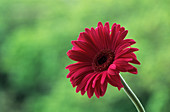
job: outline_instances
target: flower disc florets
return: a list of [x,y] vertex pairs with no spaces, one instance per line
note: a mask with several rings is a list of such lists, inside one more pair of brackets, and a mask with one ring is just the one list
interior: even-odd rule
[[105,50],[101,50],[99,53],[98,52],[94,58],[92,65],[92,66],[94,70],[94,71],[99,72],[103,71],[108,69],[109,65],[113,63],[114,59],[114,54],[111,50],[103,49]]

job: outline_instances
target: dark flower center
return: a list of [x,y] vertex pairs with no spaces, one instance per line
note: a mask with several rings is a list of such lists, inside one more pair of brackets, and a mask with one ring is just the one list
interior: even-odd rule
[[107,57],[106,56],[102,56],[98,61],[98,64],[101,65],[107,61]]
[[112,64],[114,60],[114,53],[110,50],[104,50],[106,49],[102,50],[98,53],[96,55],[94,58],[92,65],[94,70],[98,72],[101,71],[107,70],[111,63]]

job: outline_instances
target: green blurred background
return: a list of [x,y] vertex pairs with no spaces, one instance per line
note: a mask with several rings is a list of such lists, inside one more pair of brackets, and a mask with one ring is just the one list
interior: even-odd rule
[[136,39],[137,44],[133,45],[141,50],[136,53],[142,65],[137,66],[139,73],[136,75],[126,73],[122,73],[123,76],[144,105],[147,112],[170,112],[169,103],[170,105],[170,91],[169,87],[170,83],[170,39],[169,35],[170,31],[170,1],[168,0],[86,0],[1,0],[0,3],[0,112],[137,112],[134,106],[126,95],[123,90],[119,91],[115,87],[109,86],[106,93],[103,98],[97,99],[96,97],[88,98],[87,95],[81,96],[81,94],[75,92],[66,76],[69,70],[65,70],[66,65],[74,62],[67,57],[66,52],[72,47],[71,40],[76,40],[80,32],[83,32],[85,27],[96,27],[98,22],[100,21],[104,23],[109,21],[110,26],[115,22],[120,24],[130,31],[126,37]]

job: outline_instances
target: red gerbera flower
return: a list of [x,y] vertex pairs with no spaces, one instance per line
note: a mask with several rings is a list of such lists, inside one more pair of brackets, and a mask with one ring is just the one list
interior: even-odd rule
[[104,26],[103,26],[101,22],[99,22],[97,28],[94,29],[93,26],[91,29],[85,28],[85,32],[81,32],[78,38],[78,40],[74,41],[72,41],[73,47],[71,51],[70,49],[67,53],[68,57],[75,61],[77,61],[78,62],[67,66],[66,69],[70,69],[68,70],[70,71],[66,78],[70,78],[71,84],[72,82],[73,87],[77,86],[76,91],[77,92],[81,91],[81,94],[84,95],[86,91],[89,98],[93,97],[94,92],[98,99],[99,97],[104,95],[106,91],[108,83],[116,87],[120,90],[123,86],[119,75],[120,72],[129,72],[135,74],[137,74],[137,69],[129,63],[137,64],[141,64],[140,63],[137,59],[135,54],[133,52],[139,50],[136,48],[132,48],[130,47],[131,45],[137,43],[132,39],[124,39],[128,32],[124,27],[122,27],[118,24],[114,23],[111,28],[111,30],[110,30],[108,21],[106,22]]

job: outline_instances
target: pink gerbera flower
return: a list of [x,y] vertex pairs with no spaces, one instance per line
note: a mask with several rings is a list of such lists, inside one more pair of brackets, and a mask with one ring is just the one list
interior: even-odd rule
[[91,29],[85,28],[85,32],[81,32],[78,38],[78,40],[74,41],[72,41],[73,47],[71,51],[70,49],[67,53],[68,57],[73,60],[78,62],[67,66],[66,69],[70,69],[68,70],[70,71],[66,78],[70,78],[71,84],[72,82],[73,87],[77,86],[76,91],[77,92],[81,91],[81,94],[84,95],[86,91],[89,98],[91,98],[95,92],[95,94],[97,98],[104,95],[106,91],[108,83],[115,87],[116,87],[120,90],[123,86],[121,82],[120,76],[119,73],[122,72],[129,72],[135,74],[137,74],[137,69],[129,63],[137,64],[141,64],[140,63],[137,59],[135,54],[133,52],[139,50],[136,48],[132,48],[130,47],[131,45],[137,43],[132,39],[124,39],[129,31],[122,27],[118,24],[114,23],[110,30],[109,24],[107,21],[104,26],[101,22],[99,22],[97,28],[93,28],[93,26]]

